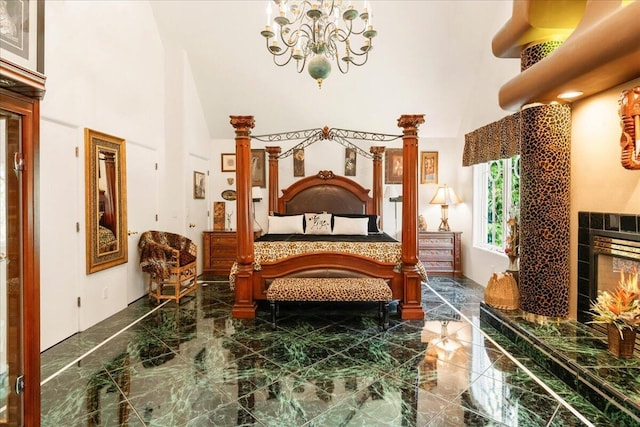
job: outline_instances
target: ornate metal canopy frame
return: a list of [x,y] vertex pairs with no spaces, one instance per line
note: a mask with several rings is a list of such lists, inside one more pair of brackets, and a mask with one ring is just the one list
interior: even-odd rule
[[277,159],[282,159],[291,156],[295,150],[302,149],[307,147],[318,141],[325,140],[329,140],[334,141],[345,147],[354,149],[360,155],[369,159],[373,158],[372,153],[365,151],[349,140],[352,139],[364,141],[387,142],[402,138],[402,135],[396,135],[332,128],[325,127],[323,128],[318,128],[303,130],[261,135],[251,135],[251,138],[263,142],[277,142],[303,139],[300,143],[279,155]]

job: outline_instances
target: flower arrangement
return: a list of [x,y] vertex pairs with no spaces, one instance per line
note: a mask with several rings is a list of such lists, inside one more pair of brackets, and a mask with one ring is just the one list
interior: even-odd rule
[[633,269],[627,275],[621,270],[621,278],[617,287],[614,291],[604,291],[599,294],[596,301],[592,303],[591,310],[594,314],[591,323],[608,324],[614,324],[622,335],[622,330],[626,328],[634,330],[640,326],[640,285],[638,281],[638,274],[637,270]]
[[519,257],[519,219],[517,209],[513,208],[511,212],[508,221],[507,220],[508,234],[506,240],[505,252],[508,256],[513,257]]

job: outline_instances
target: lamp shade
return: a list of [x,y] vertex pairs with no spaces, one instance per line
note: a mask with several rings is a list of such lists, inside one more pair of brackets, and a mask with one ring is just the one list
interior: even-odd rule
[[400,196],[400,193],[397,187],[397,186],[388,185],[385,189],[384,196],[382,197],[389,199],[396,198]]
[[253,201],[258,201],[263,199],[263,193],[261,187],[254,186],[253,188],[252,186],[252,197]]
[[434,204],[447,205],[459,203],[462,201],[459,198],[451,188],[446,186],[439,187],[436,193],[429,203]]

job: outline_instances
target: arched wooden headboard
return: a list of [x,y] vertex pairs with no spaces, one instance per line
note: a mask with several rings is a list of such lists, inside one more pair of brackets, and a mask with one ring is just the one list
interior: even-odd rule
[[351,179],[336,175],[331,171],[320,171],[317,175],[304,178],[296,182],[286,189],[281,190],[283,194],[278,200],[278,212],[285,214],[297,214],[309,212],[319,212],[324,211],[332,213],[351,214],[372,214],[374,207],[373,199],[369,195],[370,190],[366,189]]

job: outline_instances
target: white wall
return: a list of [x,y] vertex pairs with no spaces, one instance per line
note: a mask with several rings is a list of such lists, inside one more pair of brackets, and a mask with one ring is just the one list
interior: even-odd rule
[[[67,1],[63,2],[46,2],[46,57],[47,92],[41,104],[40,205],[41,253],[41,346],[43,350],[76,332],[91,326],[126,307],[128,303],[144,294],[143,283],[128,283],[128,277],[142,281],[143,275],[131,270],[139,270],[135,238],[130,238],[129,262],[89,275],[85,274],[84,128],[90,128],[123,138],[127,141],[127,148],[157,157],[160,169],[154,182],[148,182],[145,190],[158,195],[157,206],[136,206],[137,194],[129,193],[129,208],[149,210],[134,225],[136,232],[154,228],[184,233],[186,229],[185,213],[192,196],[192,171],[187,171],[187,158],[190,152],[209,160],[209,138],[199,100],[193,84],[188,63],[182,52],[164,48],[148,2]],[[141,164],[127,161],[128,183],[150,175],[139,170]],[[82,297],[82,309],[76,309],[76,297]],[[80,223],[80,233],[76,232],[75,223]],[[76,146],[80,150],[77,158],[74,153]],[[155,213],[159,213],[159,221],[155,222]]]

